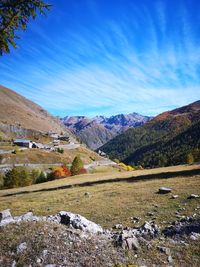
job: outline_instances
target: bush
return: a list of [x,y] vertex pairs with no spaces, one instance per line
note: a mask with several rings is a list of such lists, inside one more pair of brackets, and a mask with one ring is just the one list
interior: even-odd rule
[[81,170],[80,168],[79,174],[86,174],[87,172],[88,171],[84,168],[82,168]]
[[70,168],[71,174],[72,176],[80,174],[81,169],[83,169],[84,165],[82,160],[81,159],[79,155],[75,157],[72,163],[71,170]]
[[132,166],[124,164],[125,163],[120,162],[118,165],[122,167],[128,171],[132,171],[136,169],[132,167]]
[[13,150],[13,154],[18,154],[20,152],[19,147],[16,147],[14,151]]
[[56,152],[57,151],[59,153],[63,154],[64,153],[64,149],[62,148],[57,148]]
[[37,177],[36,182],[37,183],[42,183],[47,181],[47,174],[46,173],[42,171],[41,173],[40,171],[40,175]]
[[30,174],[32,181],[33,184],[37,183],[37,180],[41,173],[41,171],[37,169],[33,169]]

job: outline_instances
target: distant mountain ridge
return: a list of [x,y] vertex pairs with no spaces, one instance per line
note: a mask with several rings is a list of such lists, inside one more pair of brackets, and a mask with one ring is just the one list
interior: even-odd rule
[[100,148],[102,150],[109,155],[112,159],[116,158],[128,164],[136,165],[141,164],[147,167],[165,166],[186,163],[187,155],[192,153],[194,156],[194,160],[200,160],[200,132],[199,128],[200,122],[200,100],[186,106],[162,113],[151,120],[142,126],[130,129],[110,141]]
[[119,134],[124,132],[131,127],[136,127],[142,125],[148,121],[152,119],[152,117],[144,116],[137,113],[127,114],[128,115],[120,114],[109,117],[101,116],[97,116],[93,118],[89,118],[85,116],[67,116],[61,119],[64,125],[70,129],[85,143],[92,149],[96,149],[98,148]]

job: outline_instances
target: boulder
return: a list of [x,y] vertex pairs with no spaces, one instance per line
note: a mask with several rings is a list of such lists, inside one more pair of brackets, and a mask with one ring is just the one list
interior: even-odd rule
[[98,225],[93,222],[88,220],[84,217],[78,214],[74,214],[70,212],[62,211],[58,213],[61,219],[61,224],[64,224],[72,227],[76,229],[80,229],[80,230],[95,234],[99,233],[103,233],[103,231],[102,227]]
[[166,194],[171,192],[173,190],[171,188],[163,187],[159,188],[159,189],[158,193],[161,194]]
[[177,195],[172,195],[171,199],[176,199],[180,196]]
[[166,255],[170,255],[171,251],[170,253],[170,248],[159,246],[157,247],[159,251],[166,254]]
[[14,220],[10,212],[10,209],[7,209],[0,212],[0,226],[1,226],[14,222]]
[[187,198],[190,199],[194,199],[199,198],[199,195],[193,194],[192,194]]
[[128,238],[125,240],[127,248],[130,250],[132,249],[139,250],[140,248],[140,246],[138,240],[135,236]]

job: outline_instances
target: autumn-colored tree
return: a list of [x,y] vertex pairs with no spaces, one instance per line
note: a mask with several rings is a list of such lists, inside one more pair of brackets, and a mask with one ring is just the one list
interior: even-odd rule
[[51,172],[49,176],[49,180],[51,180],[62,179],[62,178],[71,176],[71,173],[69,169],[65,166],[60,166],[62,167],[58,167],[56,168]]
[[40,0],[4,0],[0,1],[0,56],[1,54],[10,52],[10,45],[12,45],[15,49],[16,47],[15,39],[19,38],[20,37],[16,36],[15,32],[20,30],[24,30],[27,28],[27,24],[30,18],[36,19],[35,18],[38,12],[41,14],[45,14],[45,10],[49,10],[50,6],[50,5],[47,4]]
[[186,158],[187,164],[193,164],[194,162],[194,158],[192,153],[189,153],[187,156],[187,160]]

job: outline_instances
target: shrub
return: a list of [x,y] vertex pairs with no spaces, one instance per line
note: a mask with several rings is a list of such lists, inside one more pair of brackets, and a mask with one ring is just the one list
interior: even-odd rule
[[118,165],[122,167],[128,171],[132,171],[136,169],[132,167],[132,166],[124,164],[125,163],[120,162]]
[[71,175],[75,175],[79,174],[81,169],[83,169],[84,165],[83,166],[83,161],[81,159],[79,155],[75,157],[72,163],[71,170],[70,168],[71,174]]
[[19,147],[16,147],[14,151],[13,150],[13,154],[18,154],[20,152]]
[[47,181],[47,174],[44,172],[42,170],[36,180],[36,183],[42,183]]
[[63,154],[64,153],[64,149],[62,148],[57,148],[56,152],[57,151],[59,153]]
[[86,174],[87,172],[88,171],[84,168],[81,168],[79,172],[79,174]]
[[32,181],[33,184],[38,182],[37,181],[37,180],[41,173],[41,171],[37,169],[33,169],[30,174]]

